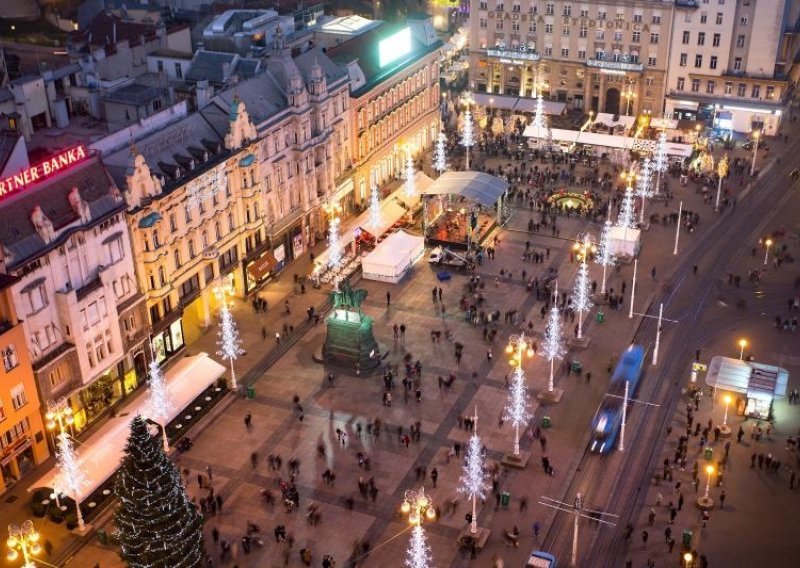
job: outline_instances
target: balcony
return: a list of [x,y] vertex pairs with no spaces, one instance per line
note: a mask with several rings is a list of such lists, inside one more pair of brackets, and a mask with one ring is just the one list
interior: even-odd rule
[[644,63],[634,62],[617,61],[602,59],[587,59],[587,66],[597,68],[608,70],[626,72],[624,71],[639,72],[643,71],[644,67]]
[[82,287],[75,290],[76,298],[79,302],[85,298],[93,292],[101,288],[102,288],[103,284],[99,272],[96,277],[89,282],[82,286]]

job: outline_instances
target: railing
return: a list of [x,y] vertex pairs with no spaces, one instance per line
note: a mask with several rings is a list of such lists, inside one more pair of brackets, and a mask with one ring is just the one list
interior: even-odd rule
[[489,57],[514,60],[539,61],[541,57],[539,53],[534,51],[500,50],[502,49],[487,49],[485,54]]
[[644,70],[644,63],[634,62],[629,62],[600,59],[587,59],[587,66],[610,70],[625,71],[634,71],[639,72]]

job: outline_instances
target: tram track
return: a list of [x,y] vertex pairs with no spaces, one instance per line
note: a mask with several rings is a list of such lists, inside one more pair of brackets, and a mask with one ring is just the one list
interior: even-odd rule
[[[622,530],[632,519],[649,486],[649,474],[655,466],[663,445],[660,435],[673,415],[682,390],[682,382],[675,377],[685,376],[685,367],[692,356],[693,345],[708,334],[697,325],[708,303],[717,280],[741,249],[735,248],[736,242],[748,242],[763,230],[770,217],[770,212],[780,210],[780,202],[790,198],[786,184],[788,169],[777,164],[757,184],[757,191],[751,192],[739,205],[749,218],[761,219],[761,223],[746,227],[744,214],[731,221],[732,211],[717,220],[707,240],[702,243],[697,243],[687,252],[675,271],[669,288],[656,296],[648,307],[662,302],[666,308],[681,293],[695,293],[695,299],[680,319],[685,333],[671,335],[662,345],[663,353],[670,353],[656,372],[646,376],[637,395],[641,399],[661,405],[655,412],[629,412],[626,428],[626,452],[603,457],[592,454],[588,449],[588,432],[576,471],[559,500],[570,504],[576,493],[581,492],[590,507],[618,515],[617,528],[602,526],[592,532],[591,545],[583,544],[581,549],[593,551],[578,560],[578,565],[617,568],[622,564],[625,544]],[[564,559],[571,556],[572,515],[554,512],[552,522],[543,542],[543,548]],[[657,323],[651,318],[641,318],[633,332],[633,342],[649,346],[653,344]],[[612,489],[605,500],[593,499],[592,488],[597,486],[601,475],[613,475]],[[712,256],[712,262],[705,267],[690,287],[686,285],[694,264],[699,264],[698,253],[700,258]],[[791,151],[798,151],[796,142]],[[778,191],[785,191],[782,198]]]

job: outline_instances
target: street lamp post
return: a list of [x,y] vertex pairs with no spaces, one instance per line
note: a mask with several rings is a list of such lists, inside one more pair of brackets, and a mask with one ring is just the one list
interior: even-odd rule
[[707,481],[703,498],[706,501],[710,501],[709,495],[711,478],[715,470],[713,465],[707,465],[705,469],[707,474]]
[[424,517],[431,519],[435,518],[435,512],[431,500],[424,492],[422,486],[419,491],[409,490],[405,491],[404,500],[401,509],[403,513],[408,515],[409,522],[412,526],[412,534],[405,565],[409,568],[431,568],[432,564],[430,554],[422,524]]
[[743,361],[744,350],[748,343],[746,339],[740,339],[738,343],[738,344],[740,348],[740,355],[739,359]]
[[633,319],[633,311],[635,295],[636,281],[638,265],[638,258],[634,258],[634,267],[632,283],[631,289],[631,293],[629,313],[629,319]]
[[626,107],[626,115],[631,115],[631,108],[633,100],[636,98],[636,94],[633,89],[633,81],[629,82],[628,87],[626,91],[623,95],[627,102]]
[[770,247],[772,246],[773,242],[769,237],[765,241],[765,251],[764,264],[765,268],[768,264],[768,258]]
[[756,130],[753,134],[754,144],[754,148],[751,166],[750,175],[753,176],[755,172],[758,148],[761,132]]
[[679,205],[678,220],[677,218],[676,231],[675,242],[674,246],[673,255],[678,255],[678,248],[680,232],[682,212],[682,201],[680,201]]
[[6,543],[9,549],[7,558],[10,562],[14,562],[21,556],[23,561],[22,568],[36,568],[36,564],[32,561],[32,556],[37,556],[41,551],[41,547],[38,543],[40,536],[38,532],[34,529],[32,521],[26,520],[19,526],[12,524],[8,525],[9,536]]

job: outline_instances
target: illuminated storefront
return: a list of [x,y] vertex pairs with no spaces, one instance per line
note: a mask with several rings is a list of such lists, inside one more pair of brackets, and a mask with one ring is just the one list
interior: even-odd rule
[[709,364],[705,383],[718,391],[725,391],[735,394],[734,405],[730,411],[744,416],[761,419],[768,419],[775,398],[786,396],[789,374],[786,369],[775,366],[721,356],[714,356]]

